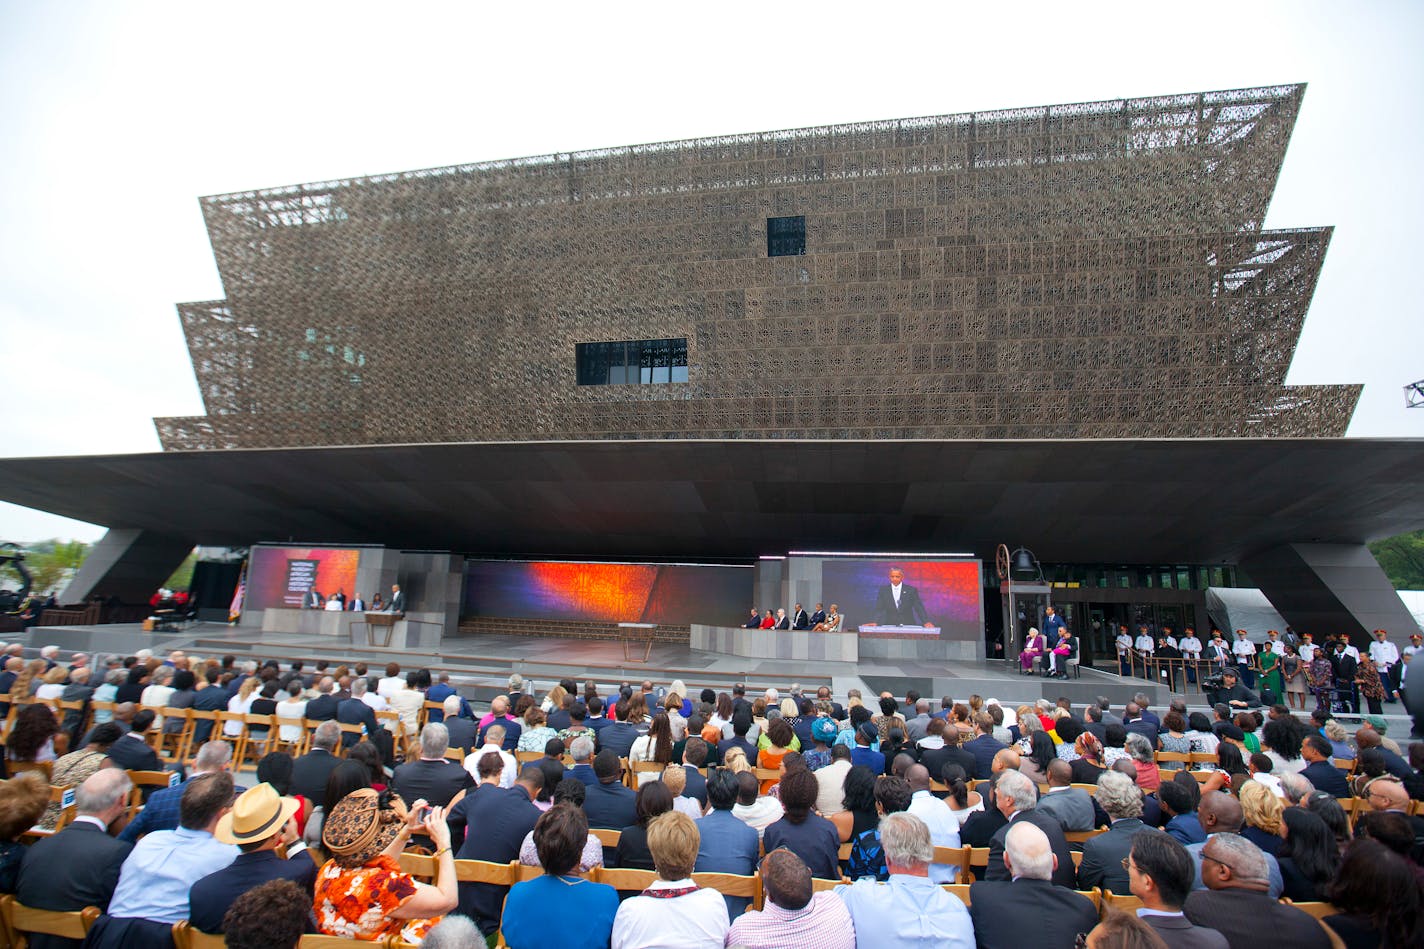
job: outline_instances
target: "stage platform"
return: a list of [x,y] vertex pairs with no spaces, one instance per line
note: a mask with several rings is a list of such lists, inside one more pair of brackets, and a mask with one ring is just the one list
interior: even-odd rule
[[[1018,676],[1017,663],[906,661],[862,658],[859,662],[762,659],[722,655],[667,643],[654,644],[646,663],[628,659],[619,642],[490,635],[445,637],[430,648],[403,650],[347,645],[330,637],[272,633],[218,623],[198,623],[180,632],[151,633],[134,624],[91,626],[37,627],[10,640],[26,643],[28,655],[51,643],[66,651],[127,654],[150,647],[159,657],[176,648],[207,659],[232,654],[241,659],[276,659],[285,665],[298,658],[309,665],[322,658],[332,665],[365,661],[376,675],[392,660],[406,670],[423,667],[450,674],[452,683],[470,700],[483,703],[505,690],[509,674],[519,672],[540,696],[561,678],[593,679],[605,695],[623,682],[639,683],[645,678],[665,687],[672,679],[682,679],[691,690],[729,690],[734,683],[746,683],[749,694],[774,686],[784,694],[795,683],[808,693],[825,684],[842,703],[849,689],[858,688],[869,699],[884,689],[900,697],[912,688],[931,700],[935,709],[943,695],[964,702],[974,693],[1010,706],[1043,698],[1067,697],[1077,706],[1104,695],[1119,709],[1138,691],[1147,693],[1154,708],[1164,707],[1172,697],[1165,687],[1084,668],[1081,679],[1060,680]],[[1400,705],[1385,705],[1391,737],[1407,736],[1411,724]],[[1202,695],[1186,695],[1189,708],[1206,708]],[[641,658],[646,645],[629,651]]]
[[849,689],[858,688],[868,697],[884,689],[901,696],[912,688],[935,701],[947,694],[960,701],[975,693],[1013,704],[1045,697],[1067,696],[1078,704],[1103,694],[1119,705],[1140,689],[1165,703],[1167,693],[1148,683],[1085,670],[1081,679],[1057,680],[1023,677],[999,663],[930,662],[864,659],[858,662],[741,657],[696,650],[678,644],[654,643],[645,663],[639,661],[647,645],[627,650],[618,642],[489,635],[445,637],[429,648],[403,650],[351,645],[322,636],[267,632],[215,623],[198,623],[180,632],[150,633],[135,625],[39,627],[20,640],[35,648],[52,643],[65,650],[128,654],[145,647],[160,655],[175,649],[208,658],[231,654],[242,658],[275,658],[284,664],[299,659],[310,665],[321,658],[332,664],[366,661],[374,673],[392,660],[407,670],[418,666],[449,673],[453,683],[472,699],[486,700],[504,689],[509,674],[518,672],[543,692],[561,677],[593,678],[604,693],[611,686],[650,679],[664,686],[673,679],[682,679],[692,691],[707,687],[722,691],[741,681],[752,692],[774,687],[784,692],[795,683],[810,692],[826,684],[842,702]]

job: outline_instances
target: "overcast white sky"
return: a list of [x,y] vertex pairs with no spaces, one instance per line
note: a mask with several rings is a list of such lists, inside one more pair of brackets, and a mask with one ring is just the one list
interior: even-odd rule
[[[1424,376],[1424,327],[1417,281],[1422,194],[1420,94],[1424,89],[1424,3],[865,3],[541,4],[305,2],[0,1],[0,339],[4,339],[5,457],[159,450],[151,417],[203,413],[174,304],[223,296],[197,202],[201,194],[587,148],[800,126],[1306,81],[1310,84],[1267,222],[1270,227],[1335,225],[1336,231],[1288,381],[1295,384],[1365,382],[1351,436],[1424,436],[1424,409],[1405,411],[1401,386]],[[96,539],[103,529],[0,503],[0,540]]]

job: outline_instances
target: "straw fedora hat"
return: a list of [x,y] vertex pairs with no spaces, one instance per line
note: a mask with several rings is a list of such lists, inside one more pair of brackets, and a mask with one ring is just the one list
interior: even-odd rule
[[280,832],[300,807],[299,802],[281,797],[272,785],[264,782],[248,790],[237,798],[231,810],[220,819],[213,836],[222,843],[241,845],[259,842]]

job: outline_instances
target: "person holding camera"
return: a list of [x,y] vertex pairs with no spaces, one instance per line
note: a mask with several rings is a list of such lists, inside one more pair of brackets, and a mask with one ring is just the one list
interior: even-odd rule
[[1240,682],[1237,673],[1234,669],[1229,668],[1218,675],[1207,677],[1202,681],[1210,705],[1224,703],[1234,709],[1258,708],[1262,704],[1259,696]]

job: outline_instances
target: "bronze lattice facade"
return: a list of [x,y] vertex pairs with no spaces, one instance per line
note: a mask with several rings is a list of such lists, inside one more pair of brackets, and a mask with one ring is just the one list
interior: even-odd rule
[[[221,195],[202,202],[227,299],[179,306],[207,416],[155,420],[167,450],[501,440],[645,438],[965,438],[1343,436],[1361,387],[1284,385],[1331,231],[1261,229],[1305,87],[1291,86],[845,125],[554,155]],[[684,347],[686,363],[660,384],[580,385],[583,345],[652,340]]]

